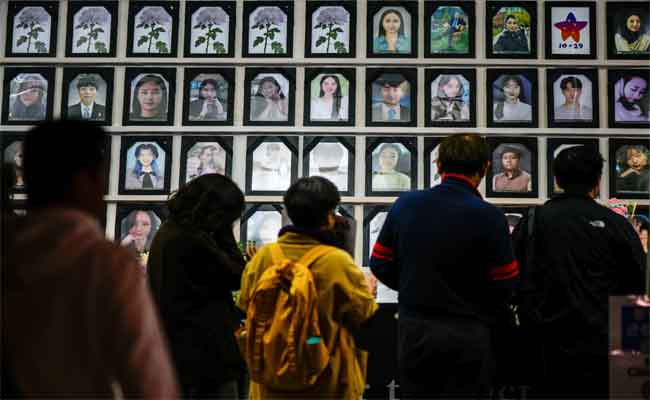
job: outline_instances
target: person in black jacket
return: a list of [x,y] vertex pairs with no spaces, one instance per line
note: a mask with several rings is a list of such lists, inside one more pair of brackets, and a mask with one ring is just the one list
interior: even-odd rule
[[244,205],[244,196],[235,183],[227,177],[219,174],[206,174],[193,180],[176,192],[168,201],[169,217],[161,226],[152,244],[148,261],[148,270],[151,288],[170,342],[170,348],[179,376],[183,397],[194,398],[205,397],[234,399],[242,397],[237,388],[237,382],[245,373],[245,364],[239,353],[234,333],[239,324],[240,316],[234,305],[232,292],[239,289],[241,276],[245,262],[233,235],[232,225],[241,215]]
[[526,33],[519,25],[517,18],[513,15],[509,15],[505,17],[504,30],[498,35],[494,44],[493,51],[496,53],[529,53],[528,39]]

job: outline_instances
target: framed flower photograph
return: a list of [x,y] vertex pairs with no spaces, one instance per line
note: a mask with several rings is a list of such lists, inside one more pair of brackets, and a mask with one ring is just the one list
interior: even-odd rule
[[293,30],[294,6],[293,1],[248,1],[244,3],[243,30],[243,57],[274,57],[289,58],[293,57]]
[[486,41],[486,58],[492,58],[537,59],[537,3],[533,1],[486,1]]
[[183,103],[183,125],[225,125],[232,126],[233,122],[234,86],[235,72],[234,68],[185,68]]
[[155,236],[161,225],[168,216],[168,211],[163,203],[133,203],[129,204],[120,204],[117,208],[115,226],[115,241],[120,243],[124,247],[134,254],[143,268],[146,268],[151,245]]
[[3,168],[8,167],[11,171],[3,178],[8,179],[6,187],[10,195],[25,192],[24,155],[24,147],[25,135],[16,133],[5,133],[2,137],[2,151],[1,155]]
[[76,119],[94,123],[101,125],[106,125],[110,126],[112,122],[112,110],[113,84],[114,72],[113,68],[65,68],[63,78],[62,115],[69,119]]
[[608,100],[609,128],[635,128],[639,129],[650,128],[650,70],[646,69],[608,69]]
[[184,53],[185,57],[207,58],[224,57],[233,58],[234,54],[236,15],[236,1],[188,1],[185,12],[185,38]]
[[594,69],[547,69],[547,122],[549,127],[588,128],[598,128],[599,122],[598,70]]
[[547,59],[595,59],[597,55],[597,47],[596,2],[552,1],[546,1],[545,6],[545,51]]
[[650,60],[650,4],[646,1],[613,2],[609,1],[606,4],[606,10],[607,54],[609,59],[617,59]]
[[159,195],[169,193],[171,175],[172,153],[172,138],[165,136],[121,136],[120,159],[119,194],[136,194]]
[[173,125],[174,117],[176,68],[151,68],[127,67],[125,74],[125,99],[123,111],[123,125]]
[[202,175],[215,173],[227,176],[232,176],[233,138],[220,136],[183,136],[181,147],[180,186],[187,184],[192,180]]
[[5,57],[56,57],[57,31],[59,8],[59,1],[9,1],[7,11]]
[[285,226],[289,224],[283,205],[270,203],[262,203],[258,204],[247,204],[241,219],[240,232],[240,243],[245,244],[251,241],[258,249],[266,245],[277,241],[280,230]]
[[355,126],[355,68],[305,68],[305,87],[304,117],[303,126]]
[[646,138],[640,138],[636,139],[628,138],[611,138],[609,141],[609,180],[610,184],[609,197],[636,199],[648,199],[648,193],[650,193],[650,139]]
[[368,1],[367,6],[367,57],[372,58],[416,58],[418,49],[417,35],[418,31],[418,1]]
[[439,145],[445,137],[424,137],[424,152],[423,156],[424,162],[424,188],[431,188],[439,185],[442,181],[442,175],[438,169],[436,164],[439,153]]
[[246,172],[246,195],[282,195],[298,177],[298,138],[289,136],[247,136]]
[[350,136],[345,137],[341,136],[304,136],[303,153],[303,176],[321,176],[329,180],[336,185],[339,191],[342,196],[354,196],[355,158],[355,142],[354,137]]
[[425,104],[425,125],[440,127],[476,127],[476,71],[472,69],[460,69],[425,69]]
[[68,4],[68,10],[66,38],[66,57],[115,57],[117,44],[118,6],[118,1],[91,1],[71,0]]
[[352,58],[356,56],[356,2],[352,1],[306,1],[308,20],[306,30],[305,57],[332,58]]
[[588,146],[598,150],[599,144],[598,139],[584,138],[549,138],[547,141],[547,198],[564,192],[564,190],[558,186],[554,176],[553,163],[558,154],[564,150],[572,147],[581,146]]
[[415,68],[367,68],[366,73],[366,126],[398,126],[413,127],[417,126],[417,72]]
[[129,3],[128,37],[127,42],[127,57],[177,57],[178,22],[179,16],[179,1],[147,1],[137,0]]
[[413,137],[367,137],[366,142],[366,196],[397,196],[403,192],[416,189],[417,185],[417,139]]
[[244,124],[260,126],[294,126],[295,98],[295,68],[246,68],[244,86],[246,91],[244,98]]
[[488,116],[487,127],[538,127],[538,108],[537,69],[501,69],[487,69],[487,112]]
[[485,178],[486,182],[486,197],[538,198],[537,138],[522,138],[488,137],[487,141],[492,153],[491,165]]
[[459,1],[425,1],[425,40],[424,53],[426,58],[475,58],[475,37],[476,33],[475,2]]
[[3,99],[2,104],[2,120],[4,125],[32,125],[52,118],[53,100],[53,93],[55,73],[55,67],[32,67],[23,66],[19,67],[5,67],[4,72]]

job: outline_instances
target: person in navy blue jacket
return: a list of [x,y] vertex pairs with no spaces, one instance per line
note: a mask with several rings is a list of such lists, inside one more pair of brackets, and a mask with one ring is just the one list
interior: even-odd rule
[[514,283],[518,277],[518,266],[514,257],[506,218],[498,208],[484,201],[476,188],[489,168],[490,153],[486,140],[475,134],[457,134],[445,138],[440,145],[437,165],[443,176],[441,184],[431,189],[402,194],[392,207],[372,251],[370,267],[374,275],[387,286],[399,292],[398,355],[400,385],[403,398],[441,398],[454,397],[479,398],[488,396],[492,380],[494,359],[491,341],[491,329],[498,315],[505,308]]

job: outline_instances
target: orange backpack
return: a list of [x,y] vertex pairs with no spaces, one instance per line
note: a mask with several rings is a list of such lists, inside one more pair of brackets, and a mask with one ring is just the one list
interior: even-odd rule
[[330,352],[321,336],[319,322],[319,304],[313,276],[308,267],[320,257],[334,250],[332,246],[318,245],[311,249],[297,261],[290,260],[284,255],[279,244],[269,244],[274,264],[264,271],[252,292],[247,310],[247,317],[245,325],[237,331],[237,338],[241,353],[247,364],[251,380],[277,390],[302,390],[314,385],[320,375],[328,365]]

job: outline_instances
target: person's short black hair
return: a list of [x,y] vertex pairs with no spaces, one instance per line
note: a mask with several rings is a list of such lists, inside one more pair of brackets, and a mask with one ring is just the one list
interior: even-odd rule
[[134,154],[135,158],[138,158],[143,150],[150,150],[156,160],[159,156],[159,153],[157,148],[154,144],[150,143],[140,143],[136,148]]
[[438,157],[440,173],[456,173],[468,176],[472,176],[478,173],[480,174],[490,160],[490,149],[485,139],[480,136],[475,134],[462,133],[452,135],[445,138],[440,144]]
[[521,149],[518,148],[513,146],[503,146],[501,150],[500,149],[499,157],[502,158],[504,154],[508,153],[512,153],[516,155],[518,158],[522,158],[522,153]]
[[561,90],[566,90],[568,85],[571,84],[572,87],[578,89],[582,89],[583,87],[582,81],[577,77],[575,76],[568,76],[570,77],[566,77],[561,80],[560,85]]
[[318,229],[326,225],[328,221],[327,217],[329,212],[333,211],[340,202],[340,196],[337,188],[334,183],[325,178],[318,176],[300,178],[288,189],[284,196],[284,204],[287,210],[288,215],[292,222],[297,227],[307,229]]
[[87,87],[91,86],[95,88],[96,89],[98,89],[98,84],[96,78],[92,76],[84,76],[80,78],[79,78],[77,82],[77,89],[79,89],[83,87]]
[[568,192],[588,193],[599,184],[602,175],[602,171],[604,160],[598,149],[592,146],[575,146],[563,150],[559,153],[553,162],[553,171],[557,184],[563,189]]
[[72,187],[73,179],[79,172],[86,171],[100,176],[107,161],[105,145],[107,136],[103,128],[83,121],[69,120],[56,120],[45,122],[31,129],[27,134],[24,147],[24,170],[26,193],[30,207],[42,207],[54,204],[66,199]]

